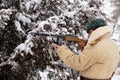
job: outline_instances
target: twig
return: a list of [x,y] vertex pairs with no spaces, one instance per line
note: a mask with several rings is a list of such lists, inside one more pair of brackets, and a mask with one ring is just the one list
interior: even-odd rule
[[0,67],[2,67],[8,65],[8,61],[4,62],[3,61],[0,65]]

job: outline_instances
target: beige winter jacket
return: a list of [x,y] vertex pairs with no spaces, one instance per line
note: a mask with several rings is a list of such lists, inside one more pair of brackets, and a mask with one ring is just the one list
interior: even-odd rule
[[115,70],[117,65],[118,65],[119,57],[120,59],[119,51],[116,45],[109,37],[111,30],[111,28],[107,26],[103,26],[105,27],[101,27],[97,29],[93,32],[92,33],[89,38],[88,41],[88,42],[83,51],[78,55],[74,54],[70,49],[63,45],[61,46],[57,49],[57,53],[63,62],[68,66],[79,71],[82,76],[85,77],[93,79],[109,79],[112,75]]

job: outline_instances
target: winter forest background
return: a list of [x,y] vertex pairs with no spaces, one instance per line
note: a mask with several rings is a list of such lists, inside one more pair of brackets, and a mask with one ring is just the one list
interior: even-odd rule
[[[49,37],[31,35],[31,33],[38,33],[40,32],[52,34],[68,34],[75,35],[82,38],[87,39],[87,34],[84,30],[86,23],[93,18],[97,17],[101,17],[105,19],[110,27],[113,27],[113,32],[111,35],[111,39],[113,39],[120,48],[120,0],[0,0],[0,80],[80,80],[78,72],[70,68],[66,67],[56,54],[52,48],[53,47],[49,44],[55,43],[59,44],[60,43],[60,39],[59,38],[55,38]],[[69,42],[63,41],[64,42],[63,44],[67,45],[71,50],[77,54],[81,51],[77,48],[77,44],[73,42]],[[113,78],[113,80],[120,80],[120,63]]]

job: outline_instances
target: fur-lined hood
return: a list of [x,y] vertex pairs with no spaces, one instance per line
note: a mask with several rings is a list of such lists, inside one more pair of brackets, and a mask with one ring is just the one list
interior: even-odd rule
[[89,38],[88,40],[88,44],[93,44],[97,41],[96,40],[100,39],[100,38],[105,36],[108,37],[109,37],[111,32],[112,32],[112,28],[108,26],[104,26],[102,27],[101,27],[92,32],[92,33]]

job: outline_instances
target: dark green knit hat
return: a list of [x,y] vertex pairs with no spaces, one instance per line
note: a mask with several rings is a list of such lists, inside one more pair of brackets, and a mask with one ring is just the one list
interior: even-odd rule
[[107,25],[106,21],[100,18],[95,18],[97,19],[93,19],[89,22],[88,23],[86,27],[86,31],[89,32],[89,30],[94,30],[100,27],[106,26]]

